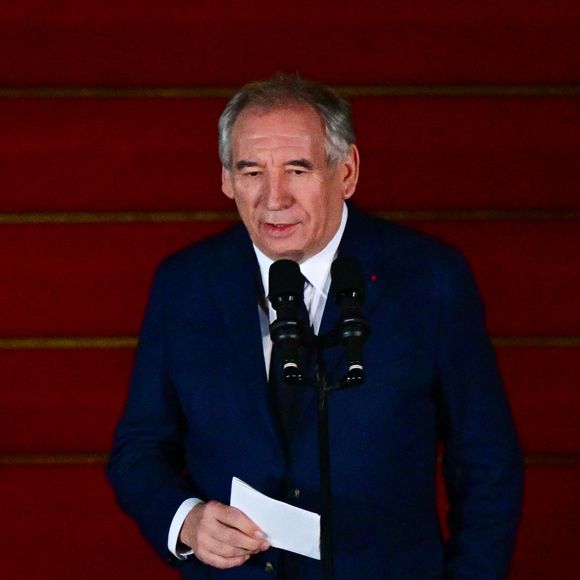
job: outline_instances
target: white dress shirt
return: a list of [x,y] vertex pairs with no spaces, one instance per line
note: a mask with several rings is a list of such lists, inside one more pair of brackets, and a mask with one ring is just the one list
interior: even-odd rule
[[[331,282],[330,270],[332,263],[336,257],[339,245],[345,229],[348,215],[347,204],[343,204],[341,222],[337,231],[328,244],[318,253],[299,264],[301,272],[306,279],[304,291],[304,302],[309,313],[310,321],[315,333],[319,332],[323,314]],[[168,537],[168,549],[179,559],[184,559],[193,554],[192,550],[182,551],[177,548],[178,540],[182,525],[192,508],[203,501],[197,498],[189,498],[183,502],[175,514],[170,527]],[[268,314],[258,305],[266,374],[269,373],[270,360],[272,349],[272,343],[269,331],[269,326],[276,318],[276,313],[268,300]],[[269,295],[269,269],[274,261],[265,255],[254,244],[254,249],[258,262],[265,296]]]

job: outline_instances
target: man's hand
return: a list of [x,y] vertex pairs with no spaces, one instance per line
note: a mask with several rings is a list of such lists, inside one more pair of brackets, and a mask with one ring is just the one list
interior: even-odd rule
[[238,509],[220,503],[216,501],[196,505],[188,514],[181,529],[179,539],[193,550],[197,558],[208,565],[224,569],[239,566],[245,563],[252,555],[268,549],[270,544],[265,540],[262,532],[253,522]]

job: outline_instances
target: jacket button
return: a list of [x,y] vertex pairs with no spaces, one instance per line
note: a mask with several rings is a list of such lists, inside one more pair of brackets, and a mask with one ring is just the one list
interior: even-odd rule
[[270,573],[274,571],[274,565],[269,561],[267,561],[264,567],[265,572],[266,572]]
[[291,488],[288,492],[288,497],[291,499],[296,499],[296,500],[300,498],[300,490],[297,488]]

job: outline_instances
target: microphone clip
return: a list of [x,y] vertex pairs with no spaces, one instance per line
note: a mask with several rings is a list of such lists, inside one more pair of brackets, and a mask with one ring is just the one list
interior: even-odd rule
[[299,348],[307,344],[305,329],[303,323],[297,319],[283,319],[279,318],[270,324],[270,334],[273,344],[279,348],[282,361],[282,376],[285,382],[289,384],[300,384],[304,382],[304,373],[298,361],[297,353]]

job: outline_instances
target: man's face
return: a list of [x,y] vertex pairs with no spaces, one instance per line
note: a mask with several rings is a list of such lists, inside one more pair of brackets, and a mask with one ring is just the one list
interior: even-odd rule
[[326,157],[324,128],[318,114],[308,105],[295,105],[265,112],[250,108],[243,111],[234,124],[232,135],[232,170],[222,170],[222,189],[226,196],[235,200],[240,215],[254,244],[271,259],[288,258],[300,262],[318,253],[332,239],[340,224],[343,202],[354,193],[358,175],[358,153],[354,145],[345,159],[334,164],[329,164]]

